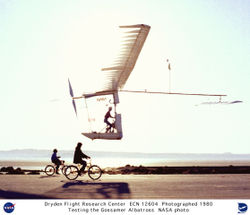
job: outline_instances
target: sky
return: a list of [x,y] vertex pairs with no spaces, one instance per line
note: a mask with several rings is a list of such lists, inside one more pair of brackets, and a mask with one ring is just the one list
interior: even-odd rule
[[[0,88],[1,97],[0,150],[25,149],[54,149],[65,150],[74,149],[78,141],[84,142],[83,149],[99,151],[186,153],[250,153],[250,112],[250,87],[250,1],[244,0],[196,0],[139,0],[135,1],[99,0],[86,1],[82,0],[71,1],[67,0],[0,0]],[[219,100],[215,98],[188,96],[132,94],[121,93],[118,109],[122,116],[123,139],[118,141],[97,140],[91,141],[80,134],[90,125],[82,116],[88,111],[84,107],[84,101],[77,101],[79,117],[75,116],[68,90],[68,79],[69,77],[76,96],[93,89],[98,83],[98,78],[102,68],[112,63],[118,49],[120,38],[118,25],[146,24],[152,27],[133,71],[124,88],[131,90],[161,90],[174,92],[227,94],[223,101],[240,100],[244,103],[229,105],[199,105],[203,102]],[[170,79],[166,59],[170,61],[172,70]]]

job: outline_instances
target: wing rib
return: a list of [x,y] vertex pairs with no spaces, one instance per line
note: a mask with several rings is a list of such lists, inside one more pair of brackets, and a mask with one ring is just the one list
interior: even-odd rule
[[142,24],[139,25],[134,25],[118,26],[121,28],[130,29],[134,29],[131,31],[125,32],[125,38],[128,38],[124,41],[125,43],[126,44],[122,44],[123,49],[122,47],[121,55],[115,62],[115,66],[110,67],[106,68],[103,68],[102,71],[113,71],[112,73],[107,76],[105,82],[104,86],[106,86],[101,90],[118,90],[123,88],[131,73],[135,65],[144,44],[150,30],[150,26]]

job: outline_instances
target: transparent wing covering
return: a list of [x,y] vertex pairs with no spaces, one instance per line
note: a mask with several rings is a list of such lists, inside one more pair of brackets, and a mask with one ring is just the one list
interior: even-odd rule
[[125,34],[124,39],[120,53],[118,57],[114,62],[111,67],[101,69],[104,73],[104,84],[100,90],[101,91],[109,91],[122,89],[125,84],[135,65],[139,55],[141,51],[150,29],[150,26],[141,24],[139,25],[120,26],[121,29],[125,30]]

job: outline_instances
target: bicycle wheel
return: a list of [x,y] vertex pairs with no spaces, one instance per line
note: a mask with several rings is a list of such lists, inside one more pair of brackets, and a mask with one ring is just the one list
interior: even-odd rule
[[55,169],[53,165],[47,165],[45,168],[45,173],[49,176],[50,176],[54,175],[55,171]]
[[63,166],[61,169],[62,173],[65,175],[66,174],[66,170],[67,166]]
[[92,165],[88,170],[88,174],[91,179],[96,180],[100,178],[102,174],[102,171],[100,167],[96,165]]
[[70,179],[68,180],[73,180],[77,178],[79,174],[79,171],[77,167],[73,165],[69,165],[71,166],[67,166],[67,168],[65,170],[65,174],[66,178]]

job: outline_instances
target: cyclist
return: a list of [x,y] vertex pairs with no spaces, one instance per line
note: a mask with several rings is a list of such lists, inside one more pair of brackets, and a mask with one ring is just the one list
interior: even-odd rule
[[56,174],[59,174],[58,170],[60,165],[61,165],[62,161],[58,159],[61,157],[59,156],[57,156],[57,152],[58,152],[56,148],[55,150],[54,148],[53,153],[51,157],[52,164],[53,162],[56,166]]
[[81,149],[82,143],[80,142],[78,142],[76,147],[75,150],[74,154],[74,158],[73,162],[76,164],[81,164],[82,166],[79,172],[79,174],[80,176],[82,172],[83,173],[85,168],[87,164],[88,163],[84,160],[83,159],[83,158],[90,159],[90,157],[83,153]]
[[109,108],[107,112],[104,117],[104,122],[105,122],[107,126],[106,129],[106,133],[110,132],[112,127],[113,127],[113,124],[110,123],[108,119],[111,118],[116,118],[112,116],[111,115],[112,107],[109,107]]

